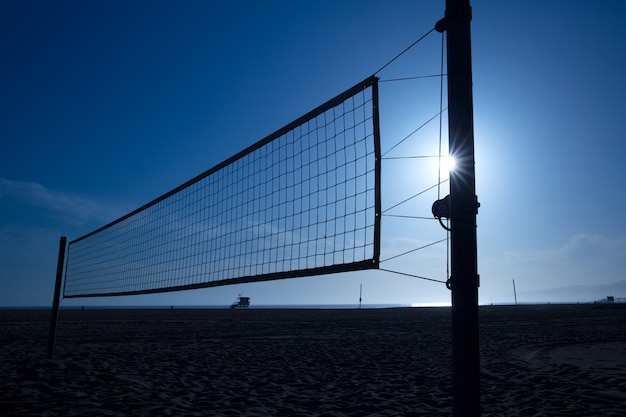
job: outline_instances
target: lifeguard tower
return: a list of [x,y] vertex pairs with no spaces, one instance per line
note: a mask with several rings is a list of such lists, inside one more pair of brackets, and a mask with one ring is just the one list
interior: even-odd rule
[[230,307],[232,309],[245,309],[249,308],[250,302],[250,297],[246,297],[239,294],[237,298],[237,301],[233,302]]

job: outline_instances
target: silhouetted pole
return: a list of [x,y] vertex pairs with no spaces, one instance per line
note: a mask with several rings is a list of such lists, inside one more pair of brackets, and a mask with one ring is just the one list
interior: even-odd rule
[[479,280],[477,267],[476,218],[478,207],[475,187],[472,76],[470,23],[472,18],[470,0],[446,0],[445,20],[447,43],[448,113],[449,125],[449,151],[455,160],[455,167],[450,174],[450,207],[451,273],[450,282],[452,297],[453,415],[468,417],[480,416],[480,377],[478,315],[478,292]]
[[359,309],[361,308],[362,298],[362,282],[360,285],[360,289],[359,304]]
[[60,239],[60,241],[57,266],[55,288],[54,293],[50,329],[48,351],[48,358],[52,359],[54,352],[57,326],[59,309],[63,269],[65,254],[66,242],[67,238],[63,235]]

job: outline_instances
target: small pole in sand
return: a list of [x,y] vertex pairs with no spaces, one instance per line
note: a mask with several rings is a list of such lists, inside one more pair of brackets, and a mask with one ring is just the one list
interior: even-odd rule
[[67,237],[63,236],[60,239],[55,286],[51,318],[48,349],[48,358],[52,360],[54,353],[55,343],[59,309],[61,288],[66,245]]
[[513,278],[512,282],[513,280],[513,285],[514,295],[515,303],[516,309],[518,304],[517,300],[516,289],[515,285],[515,281]]
[[359,304],[359,309],[361,308],[362,298],[362,282],[360,285],[360,289]]

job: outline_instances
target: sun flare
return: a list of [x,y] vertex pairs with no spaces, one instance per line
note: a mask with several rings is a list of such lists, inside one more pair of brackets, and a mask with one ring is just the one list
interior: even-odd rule
[[454,170],[455,166],[455,158],[450,155],[442,155],[440,158],[440,168],[442,173],[449,173],[449,172]]

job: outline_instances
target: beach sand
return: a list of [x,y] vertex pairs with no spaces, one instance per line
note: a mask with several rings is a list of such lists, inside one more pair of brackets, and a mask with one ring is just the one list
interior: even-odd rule
[[[0,311],[0,414],[4,416],[281,416],[448,416],[452,413],[450,308],[403,308],[348,310],[184,310],[61,310],[54,359],[46,358],[50,311]],[[480,307],[481,369],[481,402],[483,416],[626,416],[626,305],[545,305]]]

